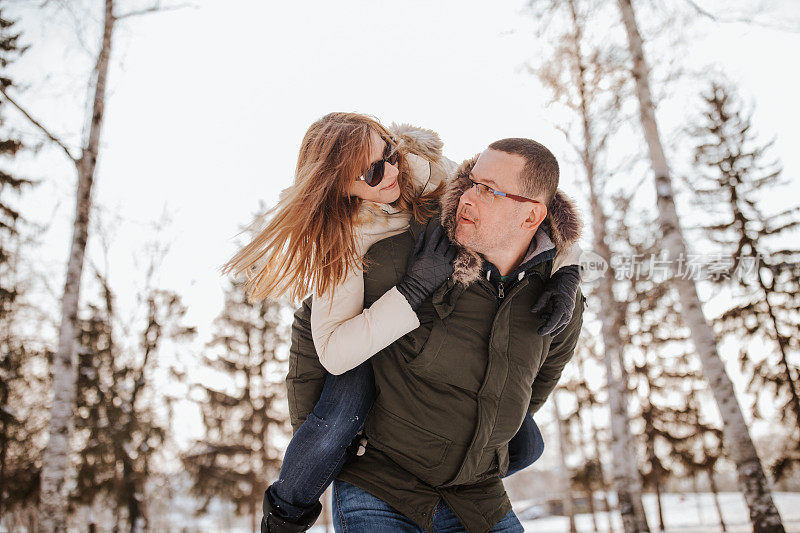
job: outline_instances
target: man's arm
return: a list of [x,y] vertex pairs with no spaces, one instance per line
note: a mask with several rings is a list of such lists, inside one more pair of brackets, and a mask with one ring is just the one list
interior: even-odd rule
[[546,358],[533,382],[529,411],[532,415],[542,406],[555,387],[567,362],[571,359],[581,331],[584,306],[584,298],[579,288],[575,299],[576,303],[571,320],[564,330],[558,335],[552,341]]

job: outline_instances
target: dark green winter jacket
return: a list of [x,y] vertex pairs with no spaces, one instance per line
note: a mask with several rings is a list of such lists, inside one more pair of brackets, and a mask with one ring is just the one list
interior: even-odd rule
[[[540,294],[552,268],[553,244],[543,225],[538,232],[516,281],[500,299],[494,284],[481,275],[483,265],[478,258],[462,254],[456,262],[458,272],[418,310],[420,326],[371,358],[378,396],[364,428],[369,443],[365,454],[348,462],[338,477],[380,498],[428,530],[432,525],[432,512],[441,497],[470,533],[487,531],[512,509],[500,478],[508,466],[508,443],[520,427],[527,411],[536,412],[554,388],[567,361],[571,358],[582,324],[583,301],[579,295],[570,325],[556,338],[536,334],[542,320],[528,310]],[[287,382],[292,423],[296,430],[318,400],[326,374],[316,357],[310,330],[309,301],[295,314],[289,372]],[[407,232],[375,243],[367,254],[369,267],[365,274],[365,308],[399,282],[406,270],[407,259],[422,225],[414,224]],[[572,214],[554,213],[548,223],[556,245],[572,244],[577,238],[574,210],[568,203],[561,207],[573,210]],[[459,190],[449,191],[442,201],[442,221],[448,230],[453,228],[451,199]]]

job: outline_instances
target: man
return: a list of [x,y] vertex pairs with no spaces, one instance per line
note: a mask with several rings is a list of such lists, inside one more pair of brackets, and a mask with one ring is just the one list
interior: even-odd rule
[[[541,313],[531,311],[551,273],[556,247],[568,247],[579,238],[580,224],[571,203],[558,190],[558,163],[546,147],[530,139],[507,139],[495,142],[477,158],[463,163],[442,199],[441,221],[451,238],[461,246],[453,276],[417,309],[420,326],[372,358],[377,397],[364,429],[369,445],[363,455],[346,464],[334,485],[335,517],[337,532],[406,531],[522,531],[500,479],[508,467],[508,443],[520,427],[527,411],[535,412],[553,390],[567,361],[571,358],[582,323],[583,302],[579,291],[570,322],[554,337],[536,332],[545,320]],[[432,232],[436,221],[426,227],[413,224],[409,231],[376,243],[367,254],[369,268],[365,273],[365,307],[400,281],[419,231]],[[297,313],[288,381],[292,421],[296,427],[313,406],[319,394],[319,375],[314,366],[313,346],[298,325],[308,319],[306,307]]]

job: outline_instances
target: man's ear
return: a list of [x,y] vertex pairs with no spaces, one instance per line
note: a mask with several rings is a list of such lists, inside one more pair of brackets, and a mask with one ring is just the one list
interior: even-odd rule
[[527,218],[523,221],[522,228],[526,230],[535,230],[544,220],[547,214],[547,208],[545,204],[536,202],[538,203],[532,203]]

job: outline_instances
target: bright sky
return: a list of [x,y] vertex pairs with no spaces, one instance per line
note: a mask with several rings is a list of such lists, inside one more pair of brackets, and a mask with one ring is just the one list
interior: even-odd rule
[[[210,323],[222,307],[222,280],[216,270],[235,250],[233,238],[264,199],[270,205],[291,181],[300,138],[313,120],[333,110],[371,113],[384,123],[408,122],[438,131],[445,143],[445,153],[456,161],[471,156],[495,139],[512,136],[533,137],[547,145],[565,162],[570,148],[550,121],[546,95],[523,66],[540,48],[522,0],[356,1],[337,2],[315,1],[272,2],[235,0],[197,0],[198,7],[123,21],[116,36],[103,145],[94,198],[105,219],[120,217],[111,245],[110,276],[122,302],[132,303],[141,280],[141,266],[133,261],[153,232],[149,225],[167,211],[173,222],[167,234],[173,245],[160,273],[161,284],[180,293],[189,307],[189,320],[200,328],[199,344],[208,339]],[[795,198],[800,190],[799,111],[796,94],[800,75],[791,65],[800,47],[800,35],[735,24],[717,26],[705,22],[692,40],[686,63],[696,67],[714,62],[739,84],[745,95],[756,104],[755,124],[765,138],[776,136],[775,154],[781,158]],[[16,80],[30,86],[19,98],[54,131],[75,145],[80,130],[90,58],[73,35],[75,22],[62,14],[43,16],[34,8],[41,2],[13,2],[8,14],[22,18],[23,40],[33,47],[15,67]],[[47,148],[21,158],[19,166],[43,184],[25,195],[25,208],[33,220],[54,219],[43,241],[41,261],[60,295],[74,212],[74,172],[60,152]],[[686,121],[696,102],[670,101],[661,116],[668,137]],[[98,21],[81,16],[84,43],[94,54]],[[573,196],[583,196],[574,171],[565,166],[563,188]],[[800,19],[796,2],[776,2],[775,10],[789,19]],[[101,264],[97,239],[90,239],[91,254]],[[724,11],[727,2],[703,2],[711,10]],[[24,127],[27,139],[41,138],[37,131]]]

